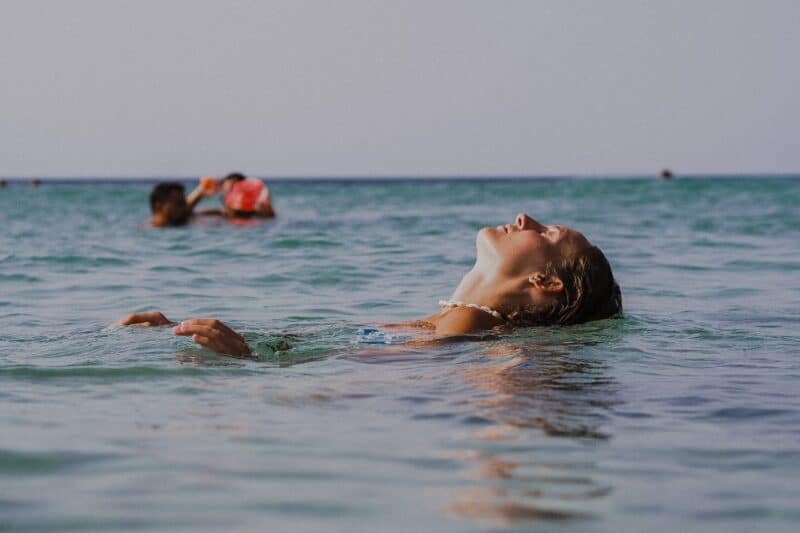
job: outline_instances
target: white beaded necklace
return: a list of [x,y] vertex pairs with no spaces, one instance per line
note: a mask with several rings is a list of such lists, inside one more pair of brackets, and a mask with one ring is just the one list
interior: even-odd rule
[[506,318],[499,312],[487,306],[453,300],[440,300],[438,306],[450,308],[460,307],[465,308],[471,308],[479,310],[489,314],[499,320],[506,321]]

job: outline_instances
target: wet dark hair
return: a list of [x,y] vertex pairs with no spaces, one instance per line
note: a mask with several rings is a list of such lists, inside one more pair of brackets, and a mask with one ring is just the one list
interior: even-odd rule
[[156,205],[160,203],[165,203],[169,201],[174,192],[180,192],[181,196],[185,194],[185,188],[181,183],[173,182],[168,183],[161,183],[156,185],[152,190],[149,197],[150,206],[152,212],[156,212]]
[[528,306],[509,314],[508,319],[514,326],[559,325],[577,324],[589,321],[609,318],[622,313],[622,302],[621,291],[613,275],[609,262],[599,248],[592,246],[585,252],[569,257],[558,263],[548,263],[543,273],[545,277],[553,276],[561,280],[564,287],[552,303],[544,306]]
[[231,216],[238,218],[254,218],[258,216],[258,213],[255,211],[247,211],[235,210],[231,210]]
[[225,181],[232,181],[236,182],[245,180],[246,178],[244,175],[238,172],[234,172],[229,174],[223,179],[223,183]]

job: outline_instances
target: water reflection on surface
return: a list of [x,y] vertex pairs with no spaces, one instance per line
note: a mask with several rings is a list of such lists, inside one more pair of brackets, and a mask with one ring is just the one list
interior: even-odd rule
[[[446,512],[461,518],[487,520],[505,525],[530,521],[557,522],[592,519],[594,515],[582,502],[600,499],[611,493],[612,487],[596,478],[593,463],[580,460],[581,448],[602,445],[611,437],[604,425],[608,410],[615,402],[616,382],[607,375],[604,363],[578,356],[569,349],[530,343],[516,344],[501,342],[484,350],[485,360],[468,366],[460,372],[460,377],[478,392],[471,406],[475,416],[491,421],[491,425],[469,435],[472,447],[455,455],[472,465],[465,475],[465,487],[456,492]],[[579,458],[574,461],[563,461],[564,451]],[[553,448],[559,449],[561,460],[551,460]]]
[[[174,355],[180,365],[223,368],[251,373],[265,372],[262,392],[257,393],[271,408],[321,408],[337,413],[368,402],[393,410],[392,402],[413,403],[409,420],[423,432],[424,424],[437,424],[441,433],[455,428],[459,436],[443,449],[434,447],[415,458],[423,463],[434,455],[462,465],[448,474],[446,502],[438,509],[446,516],[474,523],[526,527],[529,522],[565,523],[596,520],[604,512],[601,503],[613,490],[612,484],[601,476],[596,460],[597,447],[608,446],[611,439],[609,413],[619,402],[618,385],[608,366],[608,352],[622,329],[616,321],[561,331],[539,331],[507,336],[480,336],[460,338],[454,342],[428,341],[389,346],[352,345],[353,328],[332,326],[301,332],[256,335],[252,337],[262,355],[251,361],[220,357],[195,347],[185,347]],[[402,389],[407,378],[421,388],[396,396],[386,389],[389,383]],[[278,379],[292,368],[307,376],[284,387]],[[400,443],[383,451],[388,461],[406,457]],[[391,417],[379,424],[391,425]]]

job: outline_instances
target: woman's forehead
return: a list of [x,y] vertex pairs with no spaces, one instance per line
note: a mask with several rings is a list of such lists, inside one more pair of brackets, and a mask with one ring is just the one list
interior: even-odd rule
[[559,225],[558,227],[561,232],[559,239],[559,242],[568,245],[574,250],[581,249],[592,245],[587,238],[579,231],[568,227]]

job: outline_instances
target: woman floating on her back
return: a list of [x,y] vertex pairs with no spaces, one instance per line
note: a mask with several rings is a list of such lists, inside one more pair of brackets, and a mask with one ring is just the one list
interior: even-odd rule
[[[497,329],[543,325],[568,325],[612,317],[622,312],[621,292],[604,253],[578,231],[559,225],[543,225],[526,214],[519,214],[514,223],[480,229],[477,235],[477,256],[475,264],[463,277],[449,300],[440,301],[441,310],[421,320],[400,325],[404,329],[426,330],[440,337]],[[120,321],[119,325],[173,326],[174,335],[191,336],[193,341],[216,352],[234,356],[248,356],[252,352],[244,338],[219,320],[207,318],[194,318],[176,324],[157,311],[129,315]]]

